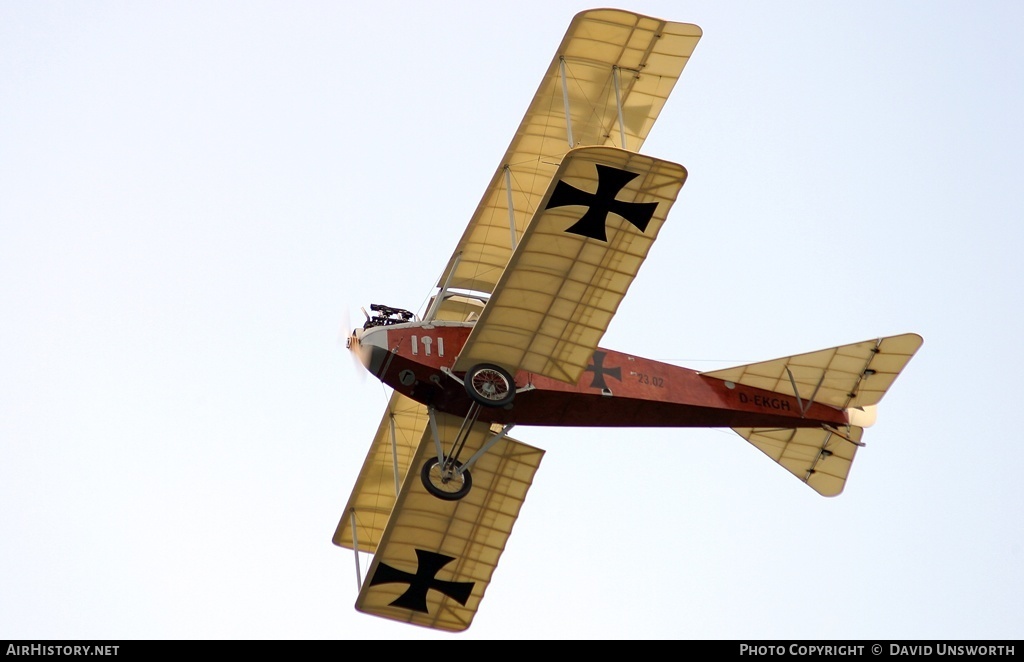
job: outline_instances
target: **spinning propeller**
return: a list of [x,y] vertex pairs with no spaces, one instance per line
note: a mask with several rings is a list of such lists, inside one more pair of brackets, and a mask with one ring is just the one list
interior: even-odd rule
[[[353,326],[350,309],[347,305],[344,310],[342,327],[339,332],[340,339],[344,342],[348,350],[356,372],[361,380],[365,381],[367,371],[358,354],[358,345],[356,344],[355,333],[356,328],[362,328]],[[364,309],[360,308],[367,321],[369,316]]]

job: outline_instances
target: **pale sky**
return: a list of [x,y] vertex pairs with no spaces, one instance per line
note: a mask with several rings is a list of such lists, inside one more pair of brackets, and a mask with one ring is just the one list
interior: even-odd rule
[[642,151],[687,167],[688,181],[601,345],[701,370],[763,360],[904,332],[920,333],[925,344],[885,397],[840,497],[822,498],[729,430],[516,428],[515,438],[548,451],[473,625],[463,634],[438,633],[357,613],[354,556],[330,541],[390,393],[356,371],[344,346],[344,328],[370,302],[420,310],[495,169],[574,13],[596,5],[554,0],[514,2],[0,2],[0,433],[0,639],[43,639],[1020,639],[1024,633],[1024,447],[1017,435],[1024,241],[1024,4],[999,1],[744,2],[647,0],[618,7],[700,26],[705,33]]

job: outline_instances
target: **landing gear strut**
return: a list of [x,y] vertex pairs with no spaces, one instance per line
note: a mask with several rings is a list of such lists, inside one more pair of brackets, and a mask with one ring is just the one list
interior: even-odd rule
[[[476,422],[480,413],[481,405],[474,403],[463,420],[461,428],[447,451],[439,433],[434,408],[428,407],[429,426],[434,440],[436,453],[427,458],[420,470],[421,482],[428,492],[436,498],[447,501],[456,501],[465,497],[472,489],[472,478],[469,469],[490,448],[508,434],[514,424],[506,424],[497,432],[491,431],[488,426],[477,426]],[[463,463],[458,458],[464,451],[471,435],[475,435],[475,439],[469,447],[476,449],[472,456]]]

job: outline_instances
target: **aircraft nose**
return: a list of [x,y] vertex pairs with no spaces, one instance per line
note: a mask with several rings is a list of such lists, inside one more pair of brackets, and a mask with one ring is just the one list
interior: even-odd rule
[[353,330],[347,339],[346,346],[353,360],[353,364],[360,373],[365,375],[364,369],[369,370],[372,347],[366,346],[361,342],[362,330],[357,328]]

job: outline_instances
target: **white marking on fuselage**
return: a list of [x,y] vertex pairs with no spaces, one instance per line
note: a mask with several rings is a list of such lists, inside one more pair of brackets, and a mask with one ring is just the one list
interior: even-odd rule
[[436,340],[436,350],[439,357],[444,357],[444,345],[443,338],[439,337],[436,339],[430,336],[421,336],[413,335],[411,338],[411,351],[413,355],[418,355],[420,351],[420,346],[422,345],[425,356],[432,356],[432,347]]

